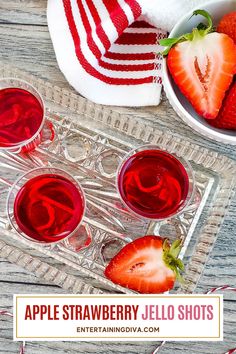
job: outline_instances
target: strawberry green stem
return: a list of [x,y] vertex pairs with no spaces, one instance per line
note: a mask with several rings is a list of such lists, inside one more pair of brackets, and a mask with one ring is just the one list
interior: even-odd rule
[[212,19],[210,15],[207,11],[199,9],[194,11],[192,16],[200,15],[206,18],[208,23],[208,25],[206,29],[204,30],[199,30],[204,32],[204,36],[205,35],[211,32],[213,28],[213,24]]
[[207,26],[206,26],[201,23],[196,27],[198,28],[193,28],[191,33],[187,33],[180,36],[176,38],[168,38],[160,40],[160,45],[166,47],[166,48],[162,53],[164,56],[168,54],[170,49],[175,45],[178,43],[185,41],[193,41],[201,38],[205,36],[209,33],[213,31],[213,26],[212,19],[210,15],[207,11],[199,9],[194,11],[192,16],[200,15],[206,18],[207,22]]
[[163,260],[167,267],[171,269],[175,274],[176,275],[176,279],[181,283],[183,283],[183,279],[180,273],[179,272],[184,270],[184,265],[182,261],[178,258],[178,256],[181,250],[181,241],[177,239],[173,242],[171,246],[170,245],[168,239],[165,239],[163,243]]

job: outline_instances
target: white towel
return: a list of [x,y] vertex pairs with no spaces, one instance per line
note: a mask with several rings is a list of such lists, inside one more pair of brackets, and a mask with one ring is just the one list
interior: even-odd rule
[[161,71],[162,57],[157,53],[161,50],[159,39],[164,38],[181,16],[192,8],[210,1],[208,0],[48,0],[48,24],[58,63],[61,70],[69,82],[80,94],[97,103],[111,105],[134,106],[156,105],[160,102],[162,82]]
[[159,27],[166,31],[170,32],[174,26],[179,20],[182,16],[196,7],[200,8],[204,7],[204,4],[208,3],[212,0],[139,0],[143,10],[143,16],[148,22],[154,26]]

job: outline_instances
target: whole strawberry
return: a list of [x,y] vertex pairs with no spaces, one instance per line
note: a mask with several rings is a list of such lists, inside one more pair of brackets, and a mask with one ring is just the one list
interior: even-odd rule
[[115,283],[141,293],[162,293],[173,288],[176,278],[182,280],[178,270],[183,270],[184,267],[182,261],[177,258],[181,249],[180,240],[176,240],[170,245],[167,239],[164,239],[158,236],[144,236],[126,245],[109,263],[105,270],[106,277]]
[[218,26],[217,27],[217,32],[226,34],[233,39],[233,40],[236,45],[236,11],[235,11],[225,15],[221,20]]
[[196,10],[192,15],[202,15],[208,20],[208,26],[200,24],[197,28],[193,28],[192,32],[183,35],[178,38],[169,38],[160,41],[160,44],[168,48],[162,53],[167,56],[167,62],[168,68],[177,86],[190,102],[197,113],[207,119],[215,119],[218,114],[224,98],[225,94],[233,80],[233,76],[236,72],[236,46],[233,41],[228,35],[221,33],[213,32],[213,26],[211,17],[205,10]]
[[213,126],[217,128],[224,129],[232,130],[236,130],[236,80],[231,86],[226,95],[224,100],[220,111],[219,114],[216,119],[208,121]]

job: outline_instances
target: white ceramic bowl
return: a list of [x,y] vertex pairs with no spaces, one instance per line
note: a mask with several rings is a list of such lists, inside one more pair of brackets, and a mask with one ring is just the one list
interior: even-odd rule
[[[163,59],[163,81],[164,89],[171,105],[176,112],[188,125],[201,134],[211,139],[227,144],[236,145],[236,131],[222,130],[210,126],[205,119],[201,117],[196,113],[191,105],[176,86],[169,73],[167,68],[166,59]],[[236,0],[216,0],[210,3],[197,7],[208,11],[212,16],[214,25],[218,24],[223,15],[236,10]],[[191,11],[181,18],[179,22],[174,27],[169,36],[170,37],[177,37],[180,35],[191,31],[193,27],[197,26],[199,22],[204,22],[202,16],[195,16],[190,19],[193,11]]]

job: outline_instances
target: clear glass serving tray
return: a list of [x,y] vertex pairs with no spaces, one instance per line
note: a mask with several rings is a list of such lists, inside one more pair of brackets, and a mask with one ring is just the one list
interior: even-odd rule
[[[98,281],[102,289],[127,293],[132,293],[128,289],[115,285],[103,275],[106,264],[126,243],[138,237],[148,234],[153,234],[165,236],[172,240],[177,237],[183,241],[183,247],[180,255],[186,265],[185,282],[173,291],[186,292],[193,292],[206,263],[209,254],[215,241],[232,195],[235,182],[236,165],[234,161],[220,154],[187,142],[183,139],[150,127],[137,121],[133,117],[115,112],[108,108],[96,105],[83,98],[68,91],[63,90],[39,79],[4,65],[0,72],[0,77],[16,77],[26,80],[36,87],[44,97],[47,110],[47,125],[53,124],[55,135],[53,142],[45,136],[42,144],[34,151],[23,156],[7,152],[0,152],[0,228],[5,231],[5,242],[14,245],[14,241],[30,250],[34,248],[77,270],[79,276],[83,274]],[[49,246],[42,246],[20,237],[10,226],[6,213],[6,200],[9,188],[19,176],[39,166],[58,167],[70,173],[81,183],[86,195],[87,205],[85,217],[78,237],[73,236],[65,241]],[[125,154],[130,150],[145,143],[151,143],[190,161],[194,171],[196,183],[195,199],[183,214],[158,223],[145,221],[131,214],[122,204],[116,191],[115,178],[118,165]]]

